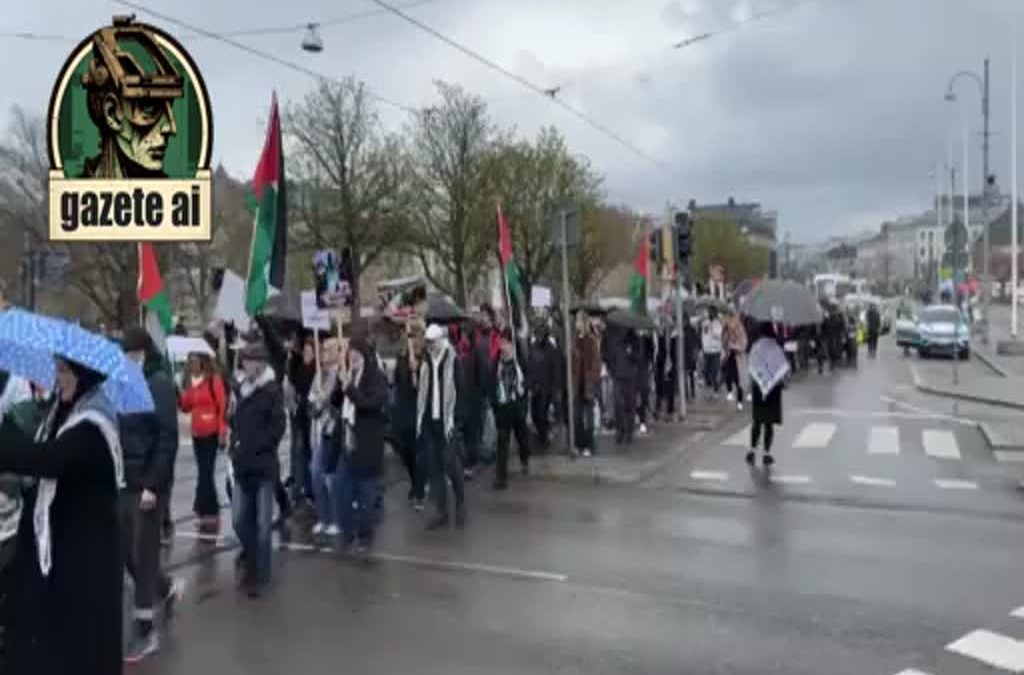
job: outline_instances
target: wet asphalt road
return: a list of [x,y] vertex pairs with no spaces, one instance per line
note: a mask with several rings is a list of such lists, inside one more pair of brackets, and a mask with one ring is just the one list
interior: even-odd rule
[[[737,441],[748,419],[741,414],[678,462],[641,486],[585,487],[519,479],[507,494],[495,495],[475,482],[467,531],[426,533],[420,517],[404,509],[404,486],[391,489],[377,557],[365,562],[302,550],[280,551],[275,586],[263,600],[251,601],[232,590],[231,553],[206,555],[182,533],[170,560],[193,586],[160,656],[135,672],[249,674],[368,672],[424,674],[498,674],[699,673],[761,675],[893,675],[912,668],[930,675],[975,675],[1024,671],[1024,621],[1007,615],[1024,602],[1024,501],[1016,488],[1017,468],[995,462],[969,419],[913,393],[909,367],[946,368],[950,362],[919,363],[886,349],[876,362],[862,361],[860,369],[797,382],[786,392],[786,424],[777,439],[776,480],[745,468]],[[189,484],[183,459],[177,509],[187,514]]]

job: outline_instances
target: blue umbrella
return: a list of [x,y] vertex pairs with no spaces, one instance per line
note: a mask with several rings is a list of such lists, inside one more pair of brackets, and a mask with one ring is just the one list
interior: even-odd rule
[[119,414],[146,412],[154,410],[154,404],[144,375],[140,367],[124,355],[118,345],[104,337],[86,330],[77,324],[16,309],[0,312],[0,368],[52,389],[56,379],[55,356],[70,360],[104,375],[104,392]]

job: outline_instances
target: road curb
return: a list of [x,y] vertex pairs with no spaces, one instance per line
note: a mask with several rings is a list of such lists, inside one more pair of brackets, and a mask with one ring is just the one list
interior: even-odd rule
[[991,370],[999,376],[1005,378],[1011,377],[1011,373],[1001,366],[994,360],[993,356],[982,349],[974,348],[972,352],[974,356],[978,358],[983,363]]

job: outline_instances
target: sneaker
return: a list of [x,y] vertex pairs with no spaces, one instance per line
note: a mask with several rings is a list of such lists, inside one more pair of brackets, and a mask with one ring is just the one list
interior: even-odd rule
[[173,577],[168,592],[164,599],[164,605],[163,610],[165,622],[170,622],[174,617],[178,605],[183,601],[187,585],[185,579],[180,577]]
[[332,524],[325,528],[324,533],[328,538],[336,538],[340,533],[340,528],[336,525]]
[[588,449],[584,449],[582,452],[582,456],[585,458],[589,458],[592,457],[592,452]]
[[737,411],[738,411],[742,412],[744,410],[744,406],[742,402],[737,402],[736,407]]
[[465,468],[463,472],[465,482],[472,482],[474,475],[474,470],[470,468]]
[[413,502],[413,510],[418,513],[422,513],[424,510],[424,501],[421,499],[415,499]]
[[756,462],[756,453],[753,451],[751,451],[746,454],[745,458],[745,462],[750,466],[754,466]]
[[641,424],[639,427],[639,434],[644,435],[648,434],[648,428],[645,424]]
[[325,529],[325,524],[317,522],[311,529],[311,533],[313,537],[319,536],[323,534]]
[[775,462],[774,457],[770,454],[765,454],[762,461],[765,467],[769,467],[773,466]]
[[733,392],[729,392],[726,396],[726,400],[730,402],[734,401],[735,399]]
[[138,634],[134,637],[131,643],[126,650],[124,656],[124,663],[131,665],[138,664],[144,661],[149,656],[158,652],[160,647],[159,633],[154,629],[152,629],[145,635]]

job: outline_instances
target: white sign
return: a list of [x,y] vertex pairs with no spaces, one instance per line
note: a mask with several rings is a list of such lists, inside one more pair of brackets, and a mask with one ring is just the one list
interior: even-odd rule
[[247,330],[249,325],[249,318],[245,309],[245,281],[236,274],[229,270],[225,270],[221,287],[217,299],[214,315],[217,319],[227,322],[233,322],[238,330]]
[[308,291],[302,291],[300,295],[301,303],[301,317],[304,328],[326,331],[331,329],[330,315],[328,309],[322,309],[317,306],[316,292],[313,289]]
[[536,285],[532,287],[531,294],[531,306],[535,308],[543,308],[550,307],[552,303],[552,296],[551,289],[543,286]]

